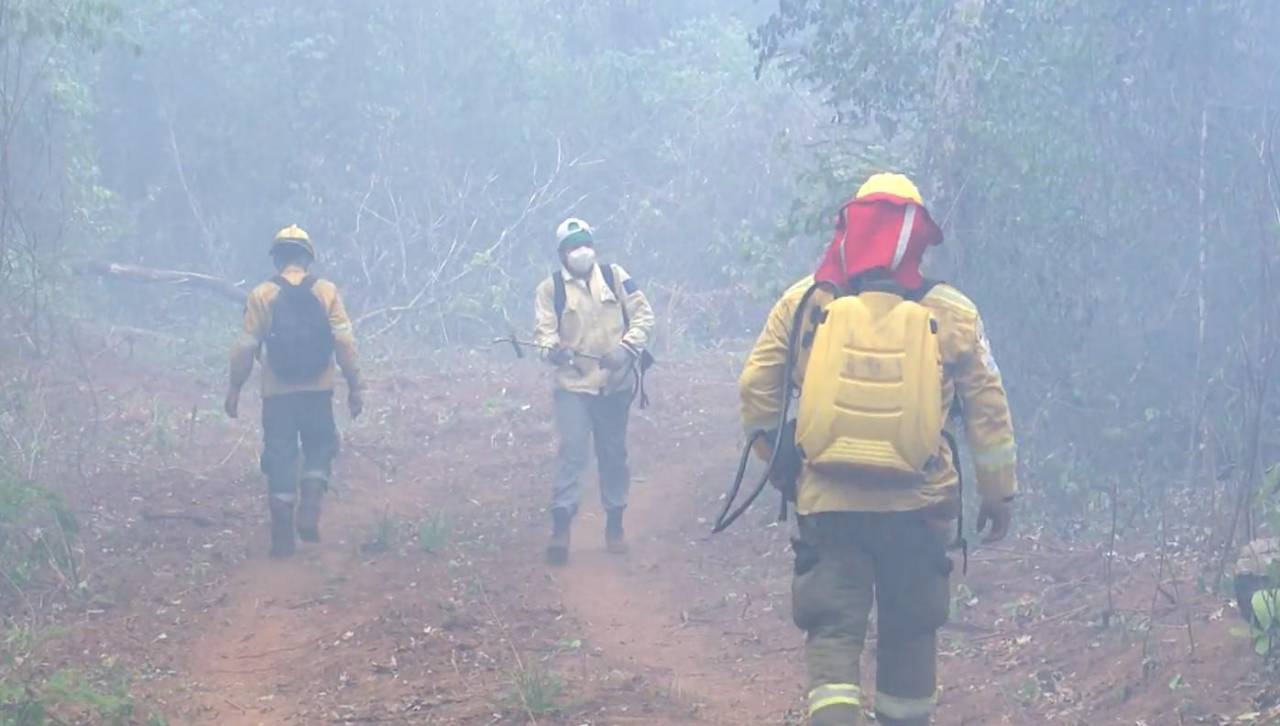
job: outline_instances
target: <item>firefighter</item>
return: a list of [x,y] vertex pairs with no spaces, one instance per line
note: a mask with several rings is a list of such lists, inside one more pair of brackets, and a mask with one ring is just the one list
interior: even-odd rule
[[271,554],[275,557],[287,557],[295,551],[294,530],[303,541],[318,542],[321,500],[327,488],[338,443],[332,401],[338,367],[347,382],[349,412],[356,419],[363,409],[363,389],[351,323],[335,284],[309,273],[316,251],[308,234],[295,224],[281,230],[274,239],[269,251],[278,274],[255,287],[248,296],[241,329],[230,354],[230,384],[224,405],[227,415],[237,418],[240,394],[258,358],[262,360],[262,405],[263,448],[260,466],[267,479],[271,530]]
[[1010,412],[1000,373],[975,304],[953,286],[924,280],[919,269],[925,250],[943,240],[914,183],[898,173],[872,175],[841,212],[836,232],[817,274],[794,285],[774,306],[739,378],[742,416],[747,432],[776,430],[782,398],[800,389],[794,436],[782,437],[801,463],[793,488],[799,531],[794,541],[793,619],[806,634],[805,656],[809,681],[809,714],[814,726],[864,724],[860,663],[873,602],[879,607],[875,712],[879,723],[916,726],[929,723],[937,702],[936,633],[948,617],[951,561],[947,553],[948,534],[960,513],[958,464],[943,425],[958,408],[976,470],[981,506],[977,528],[993,543],[1008,533],[1016,485],[1016,448]]

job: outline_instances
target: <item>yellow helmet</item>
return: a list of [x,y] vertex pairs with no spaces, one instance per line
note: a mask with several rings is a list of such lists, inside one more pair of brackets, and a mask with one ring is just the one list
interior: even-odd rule
[[278,231],[270,248],[271,255],[283,245],[294,245],[304,248],[313,259],[316,257],[315,249],[307,232],[294,223]]
[[909,199],[922,207],[924,206],[921,195],[916,185],[905,175],[894,173],[878,173],[872,175],[859,189],[855,198],[860,199],[876,194],[886,194],[905,199]]

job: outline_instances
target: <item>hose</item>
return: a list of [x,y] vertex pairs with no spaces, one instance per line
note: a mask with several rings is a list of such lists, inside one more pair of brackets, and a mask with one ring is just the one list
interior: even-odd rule
[[[763,474],[743,503],[735,509],[734,504],[740,492],[755,442],[769,435],[766,431],[758,429],[749,435],[742,451],[735,477],[725,497],[725,503],[716,518],[712,533],[717,534],[725,530],[744,514],[765,489],[777,464],[787,429],[788,418],[794,383],[794,373],[797,355],[797,345],[803,326],[803,317],[807,306],[814,293],[820,288],[816,282],[802,297],[794,314],[788,340],[786,361],[784,365],[782,399],[776,428],[774,432],[770,457]],[[779,520],[786,520],[787,499],[783,495]]]

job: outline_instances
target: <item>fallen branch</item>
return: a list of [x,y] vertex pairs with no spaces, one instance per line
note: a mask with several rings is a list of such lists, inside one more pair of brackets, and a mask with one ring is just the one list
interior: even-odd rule
[[236,284],[221,278],[206,274],[185,271],[150,268],[137,265],[91,260],[75,262],[70,265],[71,269],[82,275],[93,275],[141,283],[161,283],[201,289],[214,293],[224,298],[241,303],[247,299],[248,292]]
[[147,521],[161,521],[166,520],[187,521],[201,527],[208,527],[213,525],[214,521],[207,517],[201,515],[179,512],[156,512],[144,511],[142,514],[143,519]]

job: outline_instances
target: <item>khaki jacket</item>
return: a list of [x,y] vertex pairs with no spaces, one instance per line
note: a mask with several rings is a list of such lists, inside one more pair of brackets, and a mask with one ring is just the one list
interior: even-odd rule
[[[535,302],[536,324],[534,343],[550,348],[562,345],[580,354],[603,356],[624,342],[636,356],[648,346],[655,318],[649,302],[623,268],[614,264],[616,290],[609,290],[597,264],[588,280],[580,279],[563,269],[558,272],[565,282],[566,302],[563,316],[557,321],[554,299],[554,282],[548,277],[537,287]],[[634,385],[635,365],[613,372],[602,369],[597,361],[576,357],[570,364],[558,367],[555,374],[556,388],[571,392],[597,395],[620,392]],[[630,327],[624,330],[623,305],[629,317]]]
[[[975,465],[978,491],[984,500],[1001,500],[1016,493],[1016,445],[1006,393],[976,306],[954,287],[940,283],[921,301],[937,318],[944,366],[943,397],[943,421],[950,414],[953,400],[959,400],[964,423],[964,437]],[[907,489],[825,477],[805,467],[799,480],[797,510],[801,514],[836,511],[909,511],[933,507],[946,508],[955,502],[958,474],[948,446],[943,442],[938,453],[941,465],[932,471],[925,486]],[[813,282],[811,277],[797,283],[773,306],[764,329],[748,358],[739,381],[742,417],[747,432],[775,429],[781,401],[788,340],[798,304]]]
[[[250,292],[245,306],[242,329],[233,345],[230,357],[231,385],[237,389],[243,386],[250,376],[256,359],[262,361],[262,394],[264,398],[293,392],[312,391],[332,391],[335,386],[335,364],[331,361],[327,369],[313,380],[287,383],[277,379],[266,360],[266,352],[263,343],[271,327],[271,305],[281,290],[275,282],[267,281],[258,285]],[[336,286],[328,280],[318,279],[311,290],[327,309],[334,338],[336,363],[341,369],[350,388],[358,390],[362,387],[352,326]],[[300,267],[290,266],[279,274],[292,284],[299,284],[308,273]]]

